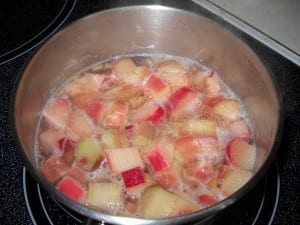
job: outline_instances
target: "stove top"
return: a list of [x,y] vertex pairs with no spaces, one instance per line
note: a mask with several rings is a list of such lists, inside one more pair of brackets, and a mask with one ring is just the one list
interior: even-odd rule
[[[91,13],[110,8],[134,4],[141,4],[139,0],[92,0],[88,1],[80,0],[28,0],[26,1],[10,1],[10,3],[0,3],[0,16],[1,20],[0,27],[0,89],[1,93],[0,104],[0,178],[0,224],[7,225],[14,225],[18,224],[29,225],[92,224],[89,219],[63,206],[51,198],[33,179],[24,168],[22,160],[17,150],[10,132],[10,126],[8,118],[9,104],[11,92],[15,80],[20,70],[28,58],[41,43],[58,30],[75,20]],[[143,4],[159,4],[176,7],[202,14],[213,19],[230,30],[237,35],[251,47],[271,70],[279,86],[284,102],[285,123],[281,145],[278,152],[277,158],[264,178],[255,186],[253,190],[239,201],[208,220],[194,223],[211,225],[220,224],[238,224],[242,225],[255,224],[295,225],[300,224],[299,205],[299,164],[300,135],[299,131],[300,125],[300,94],[299,90],[300,84],[300,67],[296,65],[271,49],[200,6],[193,1],[180,0],[176,1],[164,0],[144,0]]]

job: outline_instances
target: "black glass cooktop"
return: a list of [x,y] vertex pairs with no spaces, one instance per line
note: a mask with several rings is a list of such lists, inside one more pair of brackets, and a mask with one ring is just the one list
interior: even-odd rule
[[[0,225],[49,225],[90,224],[91,220],[63,206],[51,198],[33,179],[24,168],[22,160],[17,150],[10,132],[10,127],[8,119],[9,100],[14,82],[21,68],[28,58],[41,43],[55,32],[77,19],[94,12],[115,7],[134,4],[142,4],[138,0],[29,0],[25,1],[11,1],[7,3],[0,2],[0,94],[0,180]],[[233,225],[237,224],[244,225],[253,224],[296,225],[300,224],[299,207],[299,177],[300,121],[299,117],[300,113],[300,67],[294,64],[252,38],[226,23],[220,18],[211,14],[191,1],[185,0],[170,1],[164,0],[144,0],[143,4],[159,4],[181,8],[205,15],[223,25],[239,36],[243,40],[254,50],[274,74],[274,78],[278,83],[284,102],[285,123],[281,145],[276,159],[266,176],[244,197],[233,205],[205,222],[206,225],[225,224]],[[202,220],[194,224],[204,224]]]

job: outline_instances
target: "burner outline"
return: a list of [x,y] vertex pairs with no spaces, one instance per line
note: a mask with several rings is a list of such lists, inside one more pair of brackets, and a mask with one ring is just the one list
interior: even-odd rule
[[[28,52],[36,47],[58,30],[71,14],[77,2],[77,0],[66,0],[63,6],[55,18],[41,31],[36,35],[29,40],[15,48],[1,55],[0,56],[0,65],[4,64]],[[69,10],[62,20],[59,23],[59,18],[63,16],[65,10]],[[70,4],[70,8],[68,9],[65,7],[69,4]],[[51,32],[52,26],[56,26]]]

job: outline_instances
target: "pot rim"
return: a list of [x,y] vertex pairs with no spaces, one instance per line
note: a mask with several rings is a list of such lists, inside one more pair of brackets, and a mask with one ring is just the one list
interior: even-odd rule
[[[219,26],[219,24],[211,19],[200,14],[183,9],[172,7],[152,4],[154,5],[143,5],[123,6],[96,12],[83,17],[72,22],[50,36],[36,49],[31,54],[20,69],[14,84],[10,98],[9,113],[9,117],[11,128],[10,129],[18,151],[21,155],[25,165],[29,172],[40,185],[46,190],[49,195],[68,207],[85,216],[94,220],[117,224],[159,224],[163,225],[184,223],[203,219],[207,217],[214,216],[216,213],[232,204],[250,191],[265,174],[270,167],[275,157],[280,145],[284,123],[283,100],[277,83],[272,72],[268,66],[258,55],[254,53],[253,49],[248,49],[260,60],[267,71],[271,80],[277,96],[276,97],[279,107],[279,112],[278,127],[276,131],[275,139],[271,150],[264,163],[249,181],[229,197],[228,197],[214,205],[209,207],[186,215],[157,219],[148,219],[132,218],[128,217],[111,215],[94,210],[71,200],[56,190],[54,186],[49,184],[40,174],[27,157],[20,142],[17,131],[15,121],[15,103],[19,84],[28,65],[32,60],[44,47],[50,41],[56,37],[63,34],[67,29],[85,20],[104,14],[117,11],[123,11],[135,9],[169,10],[171,10],[175,13],[184,13],[193,16],[201,17],[214,25]],[[228,32],[247,47],[248,46],[242,39],[238,37],[231,31],[225,28],[222,29]]]

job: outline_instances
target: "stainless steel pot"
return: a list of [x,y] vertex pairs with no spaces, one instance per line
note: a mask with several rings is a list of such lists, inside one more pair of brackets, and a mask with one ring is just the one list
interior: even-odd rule
[[[11,118],[17,143],[27,168],[36,179],[50,195],[70,208],[95,220],[104,221],[114,224],[180,224],[202,219],[212,215],[231,204],[247,193],[266,171],[273,159],[279,144],[279,140],[282,123],[281,98],[276,88],[269,72],[254,52],[235,36],[213,22],[199,15],[177,9],[159,6],[134,6],[130,7],[118,8],[93,14],[72,24],[55,35],[44,44],[29,61],[16,84],[11,106]],[[139,53],[161,53],[186,57],[197,61],[217,71],[225,82],[242,100],[253,124],[258,151],[255,169],[255,176],[244,186],[230,197],[216,205],[198,212],[184,216],[155,220],[147,220],[114,216],[94,211],[84,206],[71,201],[61,194],[40,175],[33,151],[36,127],[39,119],[41,110],[48,98],[62,82],[85,67],[99,61],[121,55]]]

